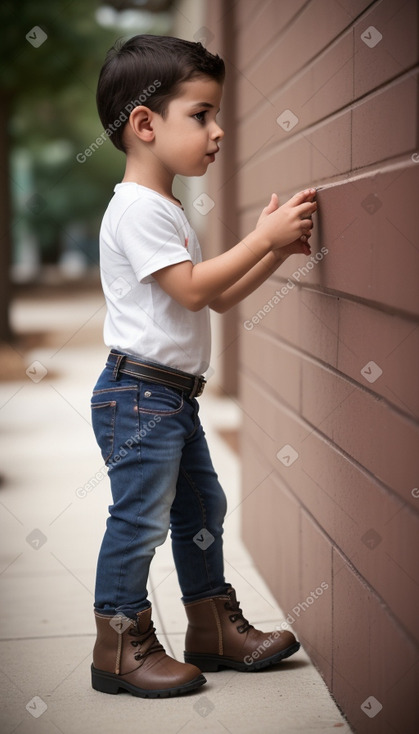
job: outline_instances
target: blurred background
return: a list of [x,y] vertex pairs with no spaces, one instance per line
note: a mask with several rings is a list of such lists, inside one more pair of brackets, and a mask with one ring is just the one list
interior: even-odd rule
[[108,140],[101,139],[90,156],[83,153],[103,132],[95,105],[95,94],[98,74],[107,51],[118,39],[141,33],[168,33],[172,27],[173,9],[171,0],[112,0],[104,4],[99,0],[74,0],[70,2],[44,0],[34,3],[30,0],[5,0],[0,6],[0,20],[4,35],[0,50],[0,280],[0,340],[9,341],[13,331],[10,321],[10,302],[15,294],[39,288],[98,283],[98,232],[100,221],[115,184],[120,179],[124,163],[123,157]]

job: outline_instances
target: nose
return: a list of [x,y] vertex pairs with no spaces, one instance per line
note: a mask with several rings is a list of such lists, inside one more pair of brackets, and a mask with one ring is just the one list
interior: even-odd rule
[[214,128],[211,132],[211,139],[217,142],[217,141],[221,140],[224,136],[224,130],[216,123],[214,123]]

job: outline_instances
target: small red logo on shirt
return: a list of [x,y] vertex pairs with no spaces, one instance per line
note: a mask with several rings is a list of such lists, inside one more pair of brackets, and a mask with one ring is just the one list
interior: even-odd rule
[[188,237],[185,237],[185,248],[188,249],[188,245],[189,239]]

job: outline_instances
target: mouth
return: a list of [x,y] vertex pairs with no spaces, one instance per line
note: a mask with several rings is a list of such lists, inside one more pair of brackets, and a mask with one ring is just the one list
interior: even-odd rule
[[206,157],[208,157],[212,163],[213,162],[215,161],[215,156],[216,154],[219,150],[219,148],[216,148],[215,150],[211,152],[206,154]]

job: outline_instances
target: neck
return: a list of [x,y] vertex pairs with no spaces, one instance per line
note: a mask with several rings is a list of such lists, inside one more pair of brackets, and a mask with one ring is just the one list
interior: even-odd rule
[[174,201],[178,201],[173,195],[172,190],[174,175],[171,171],[161,166],[154,165],[147,165],[147,162],[140,162],[129,157],[128,155],[124,176],[121,182],[133,182],[145,186]]

